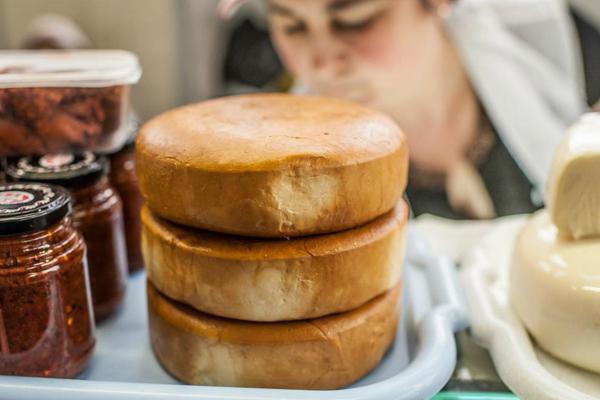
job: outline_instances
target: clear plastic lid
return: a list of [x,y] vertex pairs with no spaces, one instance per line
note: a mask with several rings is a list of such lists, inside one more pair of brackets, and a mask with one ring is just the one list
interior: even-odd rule
[[105,87],[136,84],[141,76],[141,68],[137,57],[132,53],[120,50],[78,50],[74,51],[54,50],[35,51],[27,50],[19,50],[15,51],[0,51],[0,88],[39,87]]

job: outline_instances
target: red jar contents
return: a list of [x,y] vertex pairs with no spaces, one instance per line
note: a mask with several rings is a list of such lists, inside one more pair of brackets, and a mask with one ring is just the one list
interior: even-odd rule
[[108,162],[105,157],[100,157],[88,152],[81,155],[63,154],[21,158],[7,167],[8,179],[19,181],[39,181],[57,184],[66,187],[69,191],[73,200],[73,224],[82,234],[86,243],[93,305],[96,321],[101,321],[118,309],[125,295],[127,279],[127,263],[122,210],[122,205],[118,195],[107,179]]
[[6,165],[5,167],[6,162],[5,158],[0,157],[0,184],[5,183],[6,181],[5,171]]
[[92,294],[96,321],[100,321],[114,312],[121,304],[125,293],[128,273],[123,222],[122,205],[117,193],[110,184],[106,176],[90,186],[70,189],[74,204],[74,224],[82,233],[88,247],[88,256],[90,271]]
[[91,356],[95,342],[84,242],[80,234],[73,226],[69,217],[70,201],[68,194],[64,189],[47,185],[26,184],[0,185],[0,375],[14,375],[56,377],[74,377],[84,369]]
[[111,163],[110,180],[118,192],[123,204],[123,212],[127,250],[128,265],[130,273],[142,269],[144,265],[141,249],[141,210],[145,201],[139,188],[138,181],[135,169],[135,142],[131,142],[124,147],[121,151],[112,155],[110,159]]
[[95,148],[101,146],[106,138],[118,130],[123,124],[122,119],[129,101],[129,88],[121,86],[102,88],[22,88],[0,89],[0,153],[9,155],[22,154],[41,154],[69,149],[78,149]]

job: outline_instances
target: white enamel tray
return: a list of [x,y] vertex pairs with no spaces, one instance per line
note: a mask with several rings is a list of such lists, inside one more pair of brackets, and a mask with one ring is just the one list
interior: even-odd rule
[[164,371],[155,359],[149,345],[146,310],[145,277],[143,273],[131,277],[125,306],[120,314],[98,327],[97,344],[91,365],[79,379],[70,380],[0,376],[0,399],[38,400],[45,399],[65,400],[100,399],[128,400],[151,399],[219,399],[252,400],[273,399],[414,400],[428,399],[440,391],[449,379],[456,364],[456,348],[454,333],[467,327],[466,310],[453,264],[444,259],[430,256],[424,243],[411,231],[409,242],[409,254],[405,272],[405,289],[402,322],[394,345],[377,368],[360,381],[348,388],[332,391],[309,391],[190,386],[180,384]]
[[525,221],[526,217],[515,217],[503,221],[474,249],[464,261],[461,273],[461,278],[469,303],[471,322],[471,330],[474,337],[489,349],[499,374],[507,386],[523,399],[548,400],[591,400],[600,398],[600,376],[574,367],[555,358],[537,347],[530,337],[510,306],[508,300],[508,275],[513,246],[516,236]]

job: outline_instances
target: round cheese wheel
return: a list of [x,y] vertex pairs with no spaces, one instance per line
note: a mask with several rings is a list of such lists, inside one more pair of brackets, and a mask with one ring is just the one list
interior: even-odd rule
[[230,318],[253,321],[277,321],[313,318],[354,309],[396,285],[401,276],[404,257],[408,210],[406,203],[402,202],[390,212],[361,227],[338,233],[291,239],[255,239],[222,235],[178,226],[156,216],[146,207],[142,212],[142,247],[149,279],[163,293],[174,299],[188,304],[203,312]]
[[578,122],[570,128],[563,138],[557,150],[551,175],[548,184],[547,199],[548,209],[553,222],[561,232],[576,239],[600,236],[600,186],[598,182],[600,178],[600,113],[590,113],[582,116]]
[[239,321],[210,316],[168,299],[149,284],[148,289],[148,301],[151,343],[156,356],[166,370],[183,382],[202,385],[310,389],[333,389],[345,386],[361,378],[377,365],[394,339],[399,316],[400,285],[353,311],[305,321],[264,323]]
[[164,218],[181,224],[217,232],[256,237],[291,237],[340,231],[361,225],[389,211],[401,198],[407,183],[408,157],[406,139],[394,122],[385,115],[350,102],[328,98],[279,94],[254,94],[216,99],[170,111],[155,118],[142,127],[137,143],[137,169],[141,189],[151,209]]
[[532,217],[521,232],[516,243],[510,281],[510,299],[514,309],[528,330],[542,348],[551,354],[574,365],[600,373],[600,269],[598,260],[600,255],[600,240],[581,240],[577,241],[561,236],[557,227],[552,224],[547,211],[541,211]]

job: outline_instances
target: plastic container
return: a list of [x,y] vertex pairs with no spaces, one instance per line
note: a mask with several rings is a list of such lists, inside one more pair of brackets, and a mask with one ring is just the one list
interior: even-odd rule
[[86,365],[91,355],[95,340],[84,244],[80,235],[73,227],[69,216],[71,208],[68,193],[61,188],[37,184],[0,185],[0,374],[54,377],[71,377],[79,374]]
[[497,227],[479,243],[464,261],[461,275],[471,312],[471,332],[481,344],[488,348],[498,372],[505,384],[520,398],[542,400],[590,400],[600,398],[600,375],[585,371],[558,360],[542,350],[534,343],[508,301],[509,277],[510,265],[514,242],[527,217],[512,217],[499,222]]
[[70,51],[0,51],[0,156],[33,155],[61,152],[78,152],[89,150],[105,153],[117,151],[128,138],[128,118],[130,106],[130,86],[138,82],[142,73],[137,58],[129,52],[100,50]]
[[121,304],[125,294],[127,279],[127,265],[125,240],[123,224],[122,205],[118,195],[107,179],[108,163],[106,158],[87,152],[80,155],[66,154],[26,157],[18,159],[8,165],[7,174],[10,180],[25,182],[39,181],[63,186],[68,189],[72,197],[74,210],[73,217],[74,226],[83,234],[88,250],[88,258],[94,313],[97,321],[104,319],[116,310]]
[[424,251],[425,247],[417,237],[411,236],[409,240],[409,261],[406,266],[403,318],[395,343],[377,368],[357,383],[346,389],[329,391],[317,391],[231,388],[180,385],[159,366],[151,351],[148,335],[145,298],[146,276],[142,273],[131,276],[124,312],[100,326],[98,334],[98,350],[91,366],[79,380],[58,380],[0,376],[0,392],[4,396],[18,398],[22,400],[58,399],[62,400],[111,398],[115,400],[180,398],[185,399],[225,399],[248,400],[278,399],[295,400],[306,399],[401,400],[430,399],[445,385],[452,373],[456,362],[456,346],[454,332],[464,329],[467,324],[465,309],[453,265],[446,260],[429,256]]

